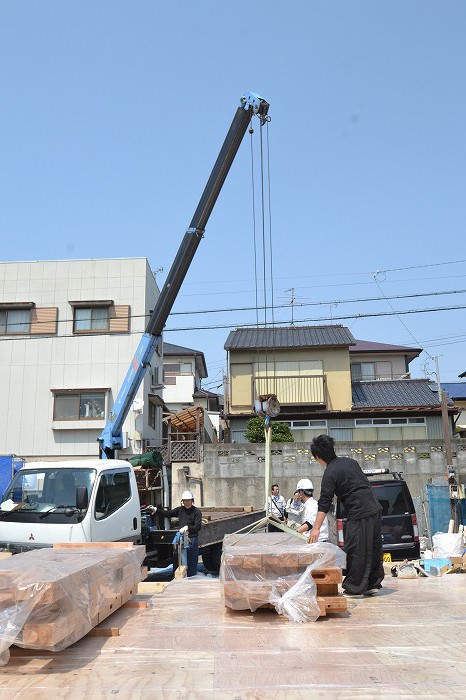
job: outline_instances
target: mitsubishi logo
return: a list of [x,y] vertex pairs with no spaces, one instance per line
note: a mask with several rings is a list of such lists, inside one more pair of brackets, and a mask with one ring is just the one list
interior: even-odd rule
[[29,537],[29,541],[33,540],[34,542],[35,540],[35,539],[33,535],[33,533],[31,533]]

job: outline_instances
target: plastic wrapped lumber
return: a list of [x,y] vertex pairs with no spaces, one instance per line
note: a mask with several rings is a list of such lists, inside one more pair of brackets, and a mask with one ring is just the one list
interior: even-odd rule
[[304,622],[314,620],[328,612],[344,612],[347,608],[346,599],[338,594],[338,584],[343,579],[341,570],[345,565],[345,554],[341,549],[329,543],[310,544],[291,534],[281,533],[253,533],[245,535],[225,535],[220,576],[223,584],[225,606],[235,610],[255,610],[260,607],[273,606],[279,613],[284,614],[294,621]]
[[126,602],[137,590],[137,586],[141,579],[141,565],[145,555],[145,546],[119,547],[102,546],[89,548],[46,548],[19,554],[0,562],[0,662],[7,663],[9,645],[14,644],[27,648],[60,651],[84,636],[96,625]]

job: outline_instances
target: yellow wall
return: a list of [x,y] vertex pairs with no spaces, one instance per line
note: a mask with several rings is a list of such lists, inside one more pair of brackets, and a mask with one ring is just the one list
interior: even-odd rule
[[253,368],[256,363],[261,363],[261,371],[265,367],[266,357],[267,362],[268,374],[273,376],[273,362],[284,362],[313,361],[322,362],[323,372],[326,379],[327,396],[326,405],[327,409],[335,411],[346,411],[351,410],[352,403],[351,392],[350,365],[348,348],[337,348],[335,349],[296,350],[288,350],[268,352],[266,356],[264,352],[231,351],[230,358],[231,413],[240,413],[251,408],[254,398],[252,394],[252,380]]

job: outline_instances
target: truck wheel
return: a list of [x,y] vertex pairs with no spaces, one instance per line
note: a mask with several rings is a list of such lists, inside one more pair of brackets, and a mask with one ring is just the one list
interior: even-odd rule
[[206,569],[210,572],[218,574],[220,569],[221,558],[222,550],[222,543],[216,543],[202,549],[201,554],[203,563]]

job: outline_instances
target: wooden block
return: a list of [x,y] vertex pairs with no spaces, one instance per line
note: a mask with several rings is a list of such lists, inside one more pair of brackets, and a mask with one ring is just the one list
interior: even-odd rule
[[293,552],[279,553],[273,553],[262,554],[261,560],[262,567],[264,570],[275,569],[288,569],[292,571],[298,571],[299,567],[299,555]]
[[120,629],[117,627],[95,627],[88,632],[87,636],[96,637],[114,637],[120,635]]
[[75,641],[85,635],[89,630],[91,625],[80,613],[75,611],[60,616],[50,622],[28,622],[23,626],[21,643],[38,648],[56,647],[69,638]]
[[342,572],[341,568],[335,567],[331,567],[323,569],[313,569],[311,573],[313,578],[316,583],[324,583],[328,584],[341,583],[342,581]]
[[[310,565],[318,562],[320,558],[319,555],[312,551],[312,548],[311,551],[304,551],[299,553],[298,561],[300,569],[305,569]],[[327,564],[325,568],[332,567],[334,564],[333,560]],[[316,568],[319,568],[318,564]],[[325,567],[320,567],[321,568]]]
[[7,551],[1,551],[0,554],[0,560],[5,559],[6,559],[12,556],[12,553]]
[[317,596],[338,596],[338,583],[324,583],[316,582],[317,590]]
[[187,574],[187,566],[182,565],[176,569],[174,577],[175,579],[179,579],[186,578]]
[[126,608],[145,609],[149,607],[148,601],[138,600],[128,600],[122,607]]
[[347,600],[343,595],[324,597],[318,596],[317,601],[319,605],[322,617],[329,613],[339,613],[347,611]]

